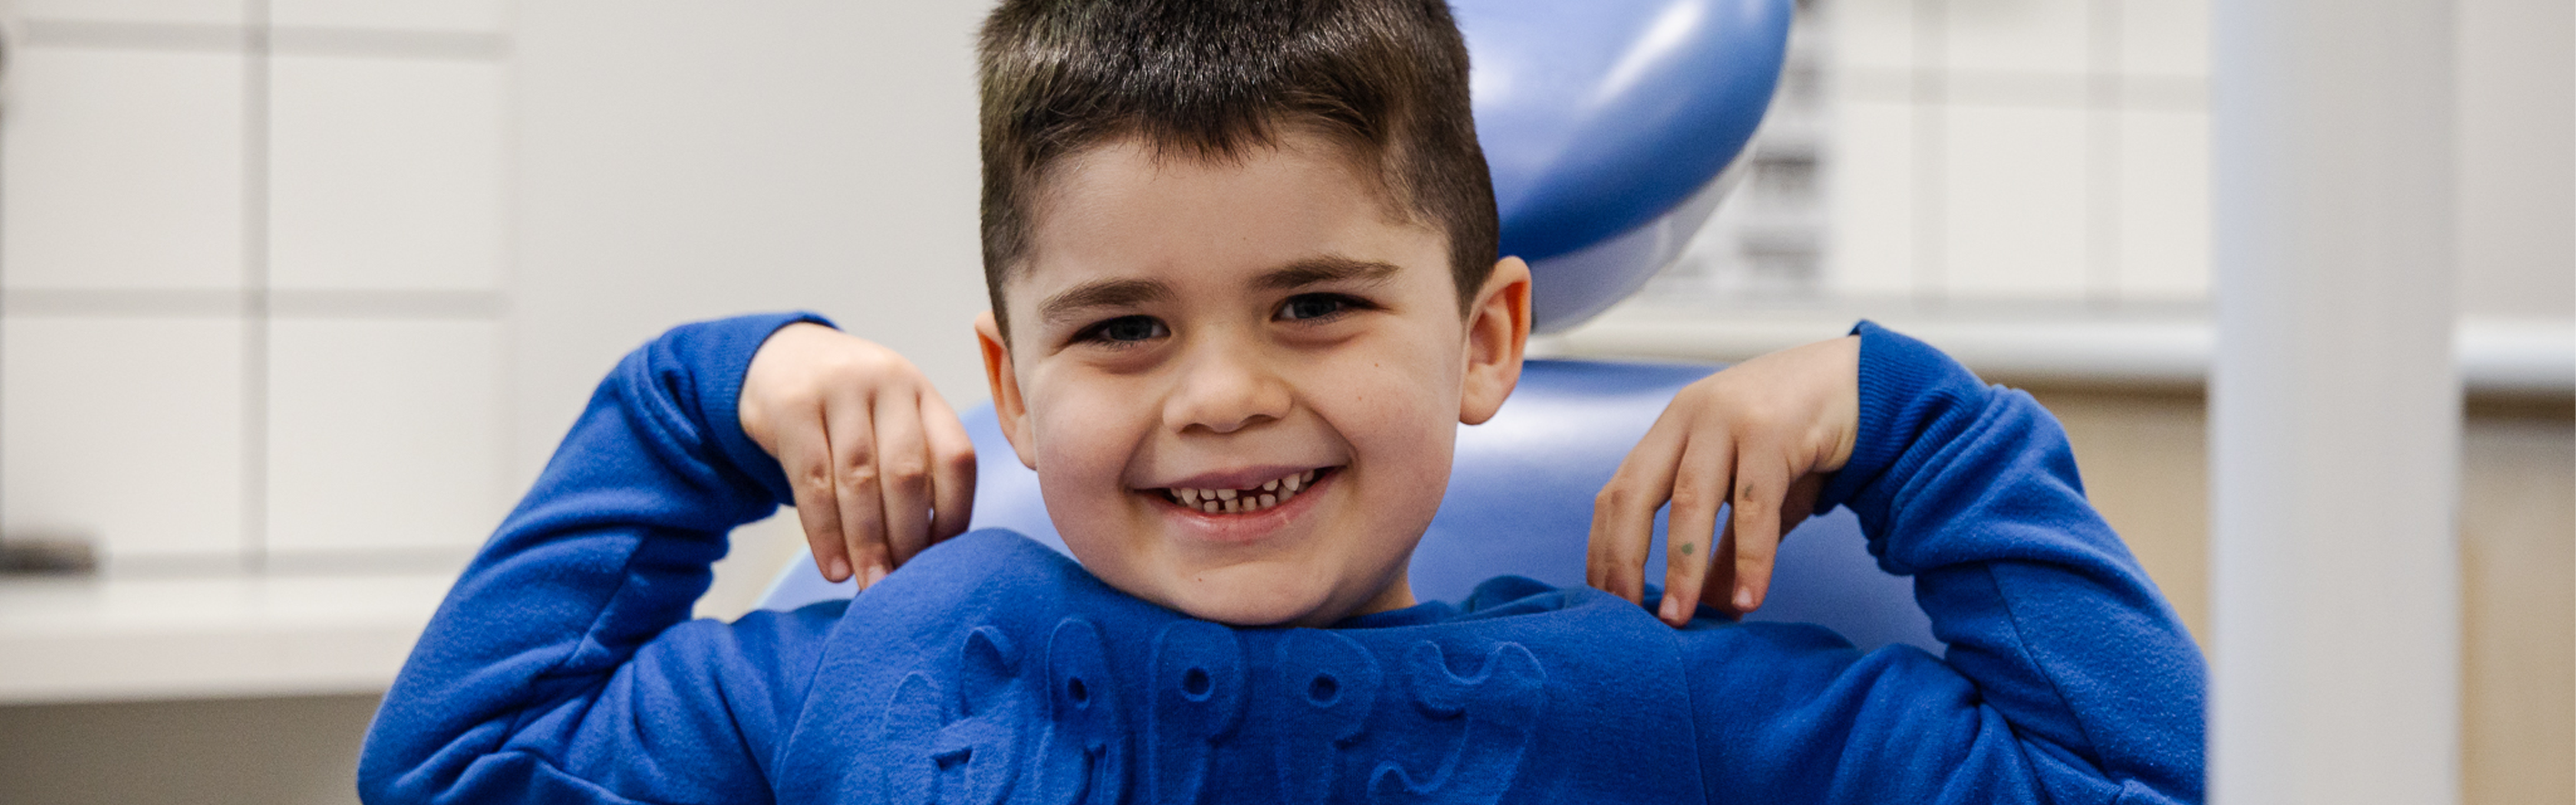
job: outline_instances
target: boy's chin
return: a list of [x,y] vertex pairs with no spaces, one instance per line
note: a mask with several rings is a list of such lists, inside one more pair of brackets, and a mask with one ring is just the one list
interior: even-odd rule
[[1228,578],[1221,575],[1194,583],[1176,580],[1155,602],[1193,618],[1241,627],[1299,626],[1304,627],[1324,627],[1357,614],[1382,595],[1355,595],[1312,580]]
[[1182,593],[1159,603],[1193,618],[1239,627],[1302,626],[1323,626],[1347,617],[1346,607],[1331,606],[1322,595],[1298,596],[1276,594],[1250,595],[1211,591],[1200,594]]

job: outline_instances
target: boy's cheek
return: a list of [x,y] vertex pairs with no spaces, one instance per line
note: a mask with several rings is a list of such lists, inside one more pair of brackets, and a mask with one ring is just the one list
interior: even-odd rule
[[1023,380],[1023,399],[1031,417],[1041,426],[1065,422],[1105,424],[1115,418],[1133,417],[1139,412],[1148,392],[1138,378],[1094,371],[1066,359],[1046,360],[1029,368]]
[[1298,385],[1315,392],[1321,402],[1368,413],[1374,419],[1388,420],[1387,424],[1410,423],[1433,429],[1456,425],[1456,409],[1463,384],[1463,358],[1455,357],[1455,351],[1434,346],[1413,345],[1350,355],[1315,366]]
[[1132,411],[1123,411],[1094,399],[1074,398],[1059,400],[1041,413],[1033,410],[1035,446],[1042,480],[1052,473],[1064,478],[1105,477],[1114,483],[1126,459],[1118,445],[1134,442],[1136,425],[1129,422],[1136,414]]

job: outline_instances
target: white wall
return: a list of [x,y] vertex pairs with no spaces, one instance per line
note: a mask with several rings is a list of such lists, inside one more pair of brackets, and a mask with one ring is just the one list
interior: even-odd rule
[[804,308],[828,314],[850,331],[908,354],[960,408],[986,396],[969,324],[984,304],[976,232],[977,165],[971,45],[984,0],[891,3],[559,0],[524,3],[519,27],[515,220],[519,243],[514,313],[514,481],[530,478],[602,373],[623,352],[677,322],[750,311]]
[[0,491],[0,530],[93,537],[113,570],[203,572],[391,557],[456,557],[476,543],[507,499],[502,469],[507,286],[505,103],[510,42],[504,0],[407,5],[289,0],[25,1],[11,8],[5,111],[0,111]]
[[1823,16],[1834,33],[1826,67],[1832,148],[1826,155],[1832,218],[1827,287],[1846,297],[2093,304],[2200,302],[2208,291],[2207,152],[2208,1],[2204,0],[1828,0]]
[[[2210,284],[2209,109],[2210,0],[1824,0],[1821,22],[1832,29],[1824,59],[1830,147],[1824,153],[1831,235],[1824,286],[1826,295],[1856,300],[2015,301],[2112,309],[2130,305],[2205,305]],[[2568,320],[2576,310],[2576,138],[2576,8],[2563,0],[2482,0],[2455,4],[2460,312],[2473,317]]]
[[976,235],[972,31],[987,3],[481,2],[402,5],[321,0],[27,1],[8,10],[13,36],[0,147],[0,530],[94,538],[111,573],[461,564],[534,475],[595,384],[620,355],[677,322],[760,310],[815,309],[916,359],[961,407],[985,396],[968,324],[983,303]]
[[2562,0],[2481,0],[2455,3],[2456,102],[2458,303],[2464,316],[2569,320],[2576,317],[2576,202],[2576,108],[2576,5]]

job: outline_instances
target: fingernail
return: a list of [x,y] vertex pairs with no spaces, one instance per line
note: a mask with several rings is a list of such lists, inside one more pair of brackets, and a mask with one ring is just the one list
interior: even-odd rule
[[836,582],[850,577],[851,571],[848,560],[835,557],[831,564],[826,579]]
[[871,565],[867,572],[865,586],[873,587],[887,575],[887,569],[880,565]]
[[1750,612],[1754,607],[1754,594],[1750,587],[1739,587],[1736,591],[1734,597],[1734,606],[1740,612]]
[[1668,593],[1663,599],[1660,608],[1660,617],[1667,622],[1675,621],[1680,619],[1682,606],[1681,601]]

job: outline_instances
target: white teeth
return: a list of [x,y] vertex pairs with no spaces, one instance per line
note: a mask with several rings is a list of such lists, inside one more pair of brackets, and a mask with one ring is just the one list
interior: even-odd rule
[[1205,489],[1172,487],[1166,490],[1171,500],[1183,506],[1209,513],[1245,513],[1256,512],[1273,507],[1292,499],[1313,483],[1320,471],[1310,470],[1263,482],[1257,489]]

